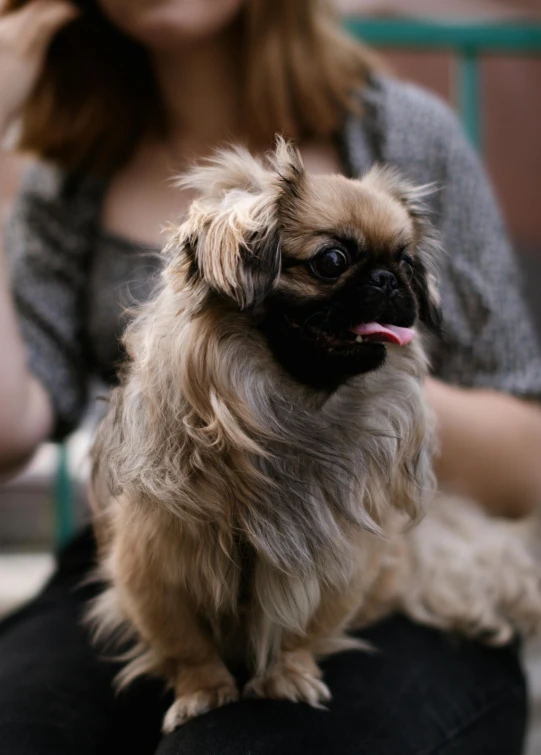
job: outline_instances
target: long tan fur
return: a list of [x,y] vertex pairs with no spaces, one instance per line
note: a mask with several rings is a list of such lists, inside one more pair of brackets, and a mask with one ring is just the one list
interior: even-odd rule
[[359,183],[337,176],[313,178],[306,174],[297,150],[281,141],[266,165],[240,149],[223,152],[182,180],[200,193],[183,224],[170,235],[161,286],[155,297],[141,307],[123,337],[128,361],[93,449],[92,497],[100,552],[100,574],[109,585],[91,610],[98,637],[132,639],[131,659],[120,676],[121,685],[144,673],[162,675],[175,691],[175,702],[163,722],[166,731],[211,707],[236,699],[238,693],[227,663],[239,658],[253,670],[250,692],[318,704],[330,697],[313,656],[352,645],[343,632],[353,622],[364,623],[400,606],[416,617],[446,626],[460,625],[461,604],[448,607],[447,616],[427,599],[438,587],[419,588],[433,561],[404,530],[420,521],[434,492],[431,427],[421,388],[428,368],[420,336],[405,349],[390,346],[383,368],[349,380],[330,396],[309,389],[289,377],[276,362],[263,335],[253,325],[253,313],[274,290],[311,292],[310,281],[281,274],[281,251],[303,256],[311,231],[351,207],[342,223],[353,225],[358,212],[365,233],[380,234],[388,227],[405,228],[429,268],[438,250],[419,204],[419,193],[388,170],[375,169]]

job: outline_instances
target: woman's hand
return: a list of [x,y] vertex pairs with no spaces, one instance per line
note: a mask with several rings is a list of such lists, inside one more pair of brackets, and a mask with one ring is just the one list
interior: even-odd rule
[[60,28],[75,18],[79,13],[78,9],[67,0],[35,0],[14,11],[6,11],[7,0],[0,0],[0,141],[4,138],[9,127],[19,114],[25,102],[32,92],[40,73],[49,43]]
[[541,504],[541,409],[538,405],[487,389],[465,389],[451,386],[429,377],[426,382],[426,395],[436,417],[440,451],[435,460],[436,471],[441,488],[468,496],[476,500],[492,513],[505,516],[524,516]]

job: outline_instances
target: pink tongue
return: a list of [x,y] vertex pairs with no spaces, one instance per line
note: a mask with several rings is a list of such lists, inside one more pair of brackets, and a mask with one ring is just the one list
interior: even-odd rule
[[389,342],[398,345],[403,346],[407,344],[413,339],[415,332],[413,329],[386,324],[382,324],[375,322],[357,325],[351,329],[354,333],[370,340],[382,342]]

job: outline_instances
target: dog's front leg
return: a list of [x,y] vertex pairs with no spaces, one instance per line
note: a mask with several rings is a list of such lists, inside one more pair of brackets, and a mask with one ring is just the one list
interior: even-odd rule
[[126,669],[125,676],[127,680],[141,672],[151,673],[163,676],[175,692],[175,700],[164,717],[163,730],[168,733],[189,719],[238,698],[238,691],[234,680],[220,657],[211,632],[200,619],[186,590],[161,571],[164,566],[164,559],[152,558],[152,549],[142,550],[139,542],[125,530],[115,549],[113,589],[118,591],[119,603],[141,639],[139,645],[141,652]]
[[280,575],[268,575],[267,580],[259,580],[258,600],[265,602],[256,614],[252,632],[252,640],[256,661],[255,677],[246,684],[245,694],[304,702],[318,708],[332,696],[322,680],[322,674],[314,655],[324,655],[335,650],[361,645],[344,637],[344,629],[353,611],[358,604],[358,596],[338,590],[322,590],[315,577],[312,585],[309,580],[296,580]]
[[[175,700],[165,715],[162,728],[164,732],[170,732],[187,721],[207,711],[238,699],[238,692],[235,681],[220,657],[211,637],[201,628],[195,616],[188,606],[179,596],[179,602],[175,609],[175,622],[179,631],[167,650],[172,656],[172,668],[171,679],[175,694]],[[159,624],[162,628],[167,619],[165,612]]]
[[278,699],[285,699],[295,702],[305,702],[315,707],[321,707],[323,703],[331,699],[331,694],[328,688],[321,679],[322,673],[317,664],[311,649],[304,647],[300,637],[291,636],[284,639],[283,646],[275,659],[264,672],[253,677],[246,685],[244,691],[245,696],[249,697],[253,696]]

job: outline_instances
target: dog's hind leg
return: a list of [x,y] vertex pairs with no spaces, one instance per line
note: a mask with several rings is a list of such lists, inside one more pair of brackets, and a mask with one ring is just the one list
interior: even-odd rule
[[424,521],[408,535],[412,568],[409,583],[402,596],[400,608],[417,621],[478,638],[492,644],[502,644],[510,640],[515,632],[529,634],[541,630],[541,570],[528,541],[528,524],[493,518],[473,504],[460,498],[440,495]]

